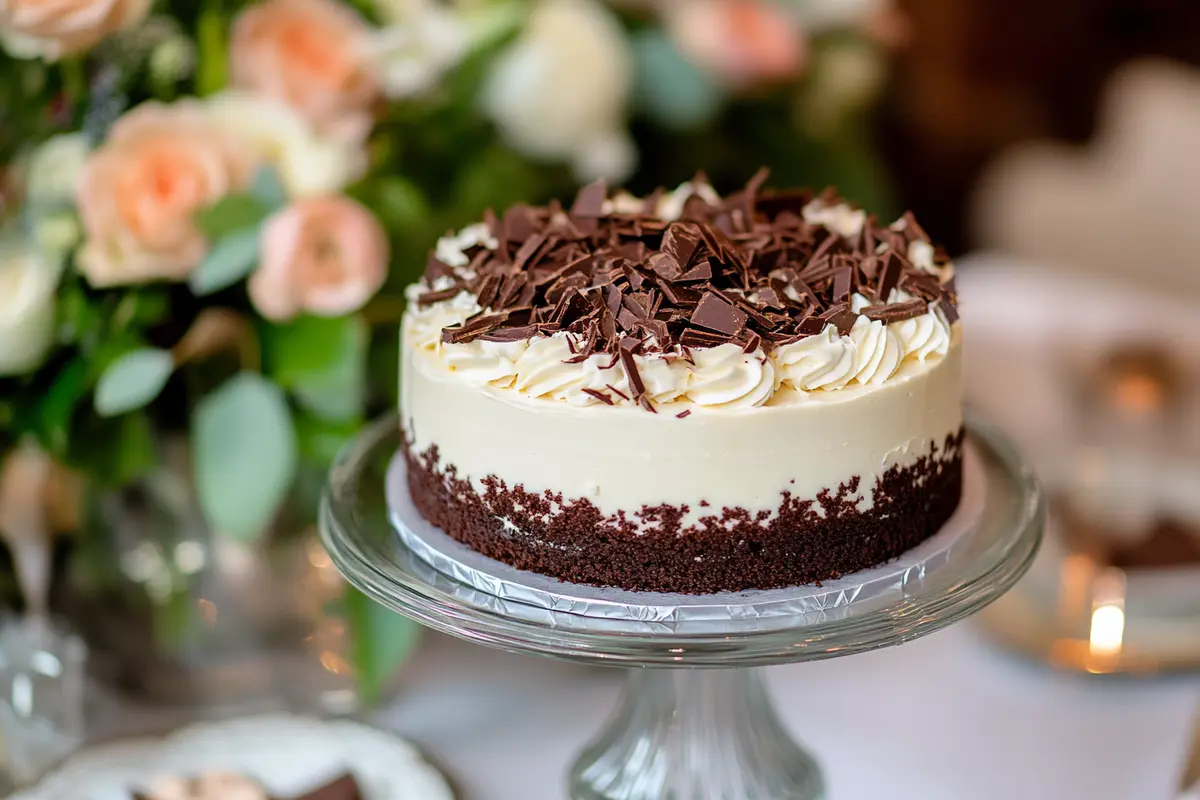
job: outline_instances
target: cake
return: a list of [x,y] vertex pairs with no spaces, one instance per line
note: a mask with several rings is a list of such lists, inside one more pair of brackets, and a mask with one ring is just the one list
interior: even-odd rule
[[960,335],[952,266],[909,213],[886,227],[833,193],[762,191],[765,171],[725,198],[703,178],[640,199],[597,183],[582,188],[569,208],[516,206],[439,240],[420,282],[410,287],[402,331],[400,411],[408,490],[419,513],[451,537],[490,558],[564,581],[647,591],[702,593],[783,587],[824,581],[887,562],[935,534],[956,509],[961,494],[963,431]]

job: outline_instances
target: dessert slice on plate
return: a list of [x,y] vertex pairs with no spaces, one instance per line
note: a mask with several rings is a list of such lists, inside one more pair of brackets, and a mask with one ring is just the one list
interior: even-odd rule
[[94,746],[81,751],[33,787],[12,796],[9,800],[130,800],[136,795],[147,800],[422,800],[453,800],[454,795],[445,777],[410,744],[387,732],[349,721],[328,721],[288,715],[267,715],[189,726],[162,738],[139,739]]

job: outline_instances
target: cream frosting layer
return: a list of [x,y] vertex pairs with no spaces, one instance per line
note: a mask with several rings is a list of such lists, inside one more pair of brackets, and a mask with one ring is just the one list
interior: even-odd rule
[[[663,404],[654,415],[633,406],[580,405],[560,402],[484,382],[463,381],[461,373],[448,370],[440,353],[406,339],[402,347],[401,415],[411,446],[419,454],[436,445],[441,463],[480,487],[483,478],[494,476],[532,492],[552,491],[566,498],[586,498],[609,516],[624,511],[632,521],[643,505],[688,505],[694,519],[731,507],[774,513],[784,491],[806,500],[855,477],[860,478],[860,508],[869,508],[875,480],[892,466],[911,464],[960,430],[962,423],[962,348],[957,324],[947,342],[944,357],[904,360],[887,382],[847,385],[840,391],[802,392],[784,382],[759,406],[730,407],[729,397],[744,397],[750,381],[731,353],[725,365],[721,347],[702,352],[708,381],[701,399],[726,400],[703,406],[685,396]],[[564,399],[572,396],[549,365],[541,379]]]
[[[735,343],[690,351],[689,359],[680,351],[634,356],[638,370],[653,404],[669,403],[682,398],[702,407],[737,409],[766,405],[780,389],[807,392],[844,390],[848,387],[880,385],[896,377],[907,364],[919,368],[946,355],[954,332],[937,305],[921,316],[888,325],[861,315],[849,333],[842,335],[830,324],[821,333],[765,352],[759,348],[748,353]],[[596,393],[604,392],[615,404],[636,405],[624,367],[601,353],[578,363],[565,363],[576,354],[573,335],[565,332],[513,342],[474,341],[454,344],[442,342],[442,329],[462,322],[483,310],[468,291],[421,309],[414,299],[430,288],[420,284],[409,293],[411,306],[403,321],[407,346],[426,351],[446,372],[467,383],[508,390],[531,397],[562,401],[576,406],[602,404]],[[866,298],[855,294],[852,305],[857,311],[869,304]],[[892,295],[897,301],[907,299],[898,289]]]

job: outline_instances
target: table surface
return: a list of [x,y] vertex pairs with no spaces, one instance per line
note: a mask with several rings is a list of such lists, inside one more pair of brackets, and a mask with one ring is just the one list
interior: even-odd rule
[[[768,669],[768,682],[786,725],[822,760],[832,800],[965,800],[1170,800],[1183,758],[1187,732],[1200,698],[1200,680],[1193,676],[1145,682],[1058,674],[1000,653],[982,640],[971,624],[964,624],[905,646],[849,658]],[[378,721],[421,744],[451,775],[467,800],[562,800],[564,772],[574,753],[599,727],[615,703],[621,684],[621,672],[506,654],[429,633],[405,671],[402,696]]]

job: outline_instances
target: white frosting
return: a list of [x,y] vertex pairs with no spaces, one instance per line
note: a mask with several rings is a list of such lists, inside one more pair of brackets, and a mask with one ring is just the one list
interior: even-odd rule
[[944,357],[950,346],[952,336],[951,329],[944,316],[935,309],[923,315],[912,319],[892,323],[889,327],[890,332],[898,339],[902,352],[902,358],[906,360],[915,360],[922,363],[932,357]]
[[820,225],[834,231],[845,238],[851,238],[859,234],[866,222],[866,212],[860,209],[855,209],[844,203],[829,205],[819,198],[812,201],[805,206],[802,213],[805,221],[812,225]]
[[873,321],[863,316],[859,316],[848,336],[853,341],[855,350],[854,373],[854,382],[864,385],[882,383],[893,376],[899,367],[902,357],[900,344],[894,333],[880,321]]
[[856,346],[851,338],[840,336],[835,326],[827,325],[821,333],[778,348],[772,354],[782,382],[795,390],[803,392],[840,389],[848,384],[855,376]]
[[661,219],[667,221],[678,220],[682,215],[685,204],[692,196],[697,196],[704,200],[711,205],[720,205],[721,199],[710,184],[702,183],[688,182],[681,185],[673,192],[662,197],[659,201],[655,214]]
[[465,252],[472,248],[481,245],[489,249],[495,249],[500,244],[492,235],[487,225],[483,223],[477,223],[464,228],[456,234],[443,237],[438,240],[435,249],[435,255],[438,260],[451,267],[466,267],[469,263],[469,259]]
[[468,382],[476,384],[490,384],[506,387],[511,386],[518,375],[518,364],[529,347],[529,341],[495,342],[478,339],[468,343],[448,345],[443,345],[445,363],[449,370]]
[[517,362],[515,391],[530,398],[546,398],[563,401],[575,405],[587,405],[603,402],[583,390],[612,394],[609,385],[615,387],[627,396],[631,395],[625,374],[619,362],[611,365],[613,358],[606,354],[595,354],[578,363],[569,364],[564,362],[575,357],[568,340],[568,334],[559,333],[549,337],[540,337],[533,340]]
[[773,395],[776,387],[774,366],[760,348],[748,354],[737,344],[724,344],[714,348],[692,350],[694,362],[686,392],[686,397],[698,406],[734,411],[764,405]]
[[483,310],[478,304],[474,295],[467,291],[460,292],[450,300],[423,306],[417,304],[417,297],[426,291],[439,289],[436,283],[432,288],[423,283],[408,287],[406,291],[408,303],[403,322],[406,338],[410,345],[423,349],[444,351],[445,347],[442,342],[442,332],[444,328],[459,325],[473,315]]
[[[766,382],[761,378],[753,388],[748,365],[734,354],[718,359],[726,368],[727,398],[739,393],[743,401],[703,407],[683,398],[651,414],[631,405],[550,403],[520,391],[467,383],[448,373],[435,352],[404,346],[400,410],[411,444],[420,453],[436,443],[443,464],[451,464],[478,487],[491,475],[535,493],[551,490],[570,498],[587,498],[608,516],[624,509],[634,519],[643,505],[690,505],[693,513],[685,522],[727,506],[774,514],[783,492],[809,499],[856,476],[861,478],[860,507],[869,507],[875,479],[893,465],[911,463],[960,429],[962,423],[961,346],[957,332],[944,358],[903,362],[893,378],[881,384],[850,385],[839,391],[802,393],[783,385],[764,405],[754,406],[752,399]],[[805,383],[801,358],[791,362],[784,380]],[[694,508],[699,497],[711,503],[708,509]]]

